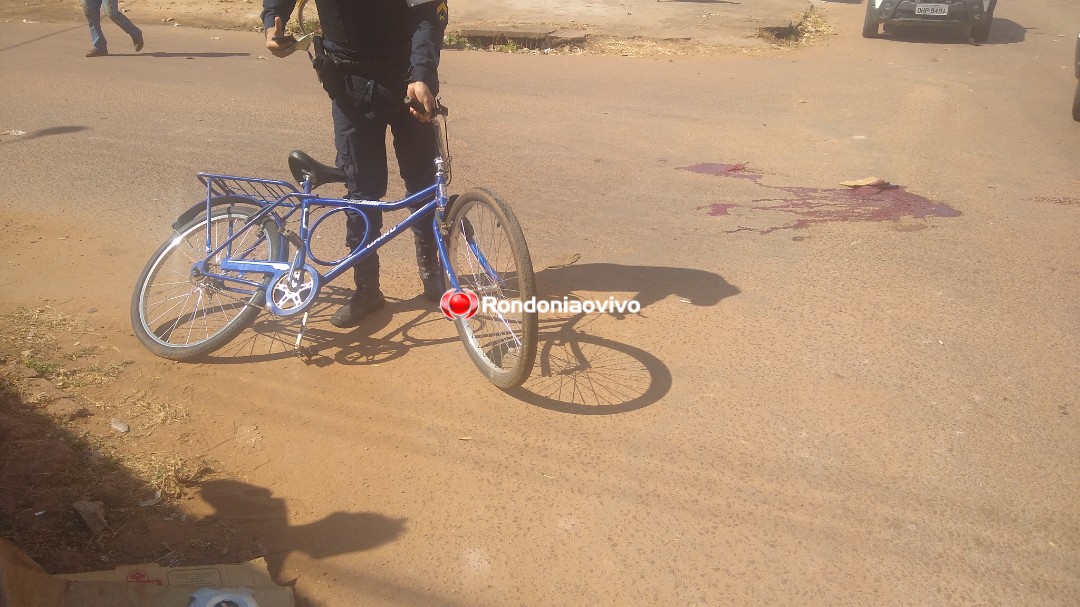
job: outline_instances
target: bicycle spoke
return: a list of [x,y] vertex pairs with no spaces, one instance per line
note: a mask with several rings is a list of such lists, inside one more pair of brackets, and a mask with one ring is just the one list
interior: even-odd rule
[[174,333],[177,327],[180,326],[180,323],[186,315],[187,304],[189,302],[194,291],[191,291],[181,304],[180,313],[174,321],[172,325],[162,336],[163,339],[169,339]]
[[[230,337],[243,328],[244,323],[258,313],[257,298],[261,290],[232,280],[251,277],[245,280],[268,281],[268,276],[260,272],[223,270],[220,265],[224,260],[239,259],[258,261],[276,260],[280,240],[272,240],[265,226],[253,226],[241,231],[254,211],[232,207],[218,210],[208,219],[196,219],[165,245],[149,266],[133,302],[133,323],[140,338],[155,352],[170,358],[183,359],[220,347],[206,345],[212,340]],[[208,233],[211,246],[215,248],[234,235],[236,239],[208,260],[202,257]],[[201,275],[192,268],[205,261],[208,275]]]

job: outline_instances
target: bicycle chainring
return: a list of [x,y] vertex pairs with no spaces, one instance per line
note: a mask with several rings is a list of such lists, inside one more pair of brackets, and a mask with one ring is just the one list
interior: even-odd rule
[[291,316],[302,312],[306,310],[318,294],[320,285],[319,274],[309,265],[305,265],[301,270],[288,272],[275,278],[271,283],[266,292],[266,307],[274,314],[280,316]]

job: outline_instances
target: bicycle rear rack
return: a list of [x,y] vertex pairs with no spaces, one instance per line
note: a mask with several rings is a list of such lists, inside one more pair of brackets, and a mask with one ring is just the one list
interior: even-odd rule
[[282,181],[240,177],[207,173],[198,173],[198,179],[206,186],[208,197],[231,195],[242,196],[268,204],[276,202],[289,194],[301,193],[292,183]]

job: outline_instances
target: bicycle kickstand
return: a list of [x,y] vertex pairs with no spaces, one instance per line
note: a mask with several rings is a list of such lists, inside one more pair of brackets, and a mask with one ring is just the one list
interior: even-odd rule
[[301,320],[300,327],[298,331],[294,346],[294,348],[296,355],[302,358],[309,358],[310,354],[309,350],[301,345],[306,326],[308,321],[309,313],[305,311]]

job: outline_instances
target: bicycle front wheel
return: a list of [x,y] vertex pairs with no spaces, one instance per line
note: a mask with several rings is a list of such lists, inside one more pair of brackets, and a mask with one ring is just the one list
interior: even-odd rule
[[518,386],[528,378],[535,360],[537,345],[537,316],[535,312],[526,312],[522,303],[535,298],[535,282],[530,255],[520,225],[509,207],[488,190],[476,189],[459,196],[453,204],[448,220],[449,234],[447,246],[450,266],[456,274],[461,288],[472,290],[481,301],[488,298],[496,304],[487,312],[483,304],[471,318],[457,317],[454,323],[471,359],[477,367],[493,384],[504,389]]
[[227,248],[210,260],[209,268],[216,273],[262,283],[259,289],[237,282],[195,275],[192,265],[205,258],[207,233],[214,249],[231,235],[237,233],[258,210],[256,205],[229,205],[213,209],[208,219],[204,213],[177,230],[175,235],[161,246],[147,264],[139,278],[131,303],[131,319],[135,335],[146,348],[156,355],[173,360],[187,360],[208,354],[222,347],[253,322],[264,302],[265,290],[272,277],[240,272],[222,272],[218,265],[223,258],[269,261],[280,261],[288,253],[274,221],[268,217],[261,225],[253,226],[244,232]]

